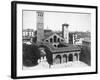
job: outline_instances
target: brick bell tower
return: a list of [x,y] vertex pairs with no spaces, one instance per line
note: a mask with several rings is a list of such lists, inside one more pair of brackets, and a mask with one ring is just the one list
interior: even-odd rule
[[36,23],[37,29],[37,42],[41,42],[44,38],[44,12],[40,11],[37,11],[36,14],[37,19],[36,17],[37,21]]
[[62,24],[62,34],[64,39],[66,43],[69,43],[69,33],[68,26],[70,25],[66,24]]

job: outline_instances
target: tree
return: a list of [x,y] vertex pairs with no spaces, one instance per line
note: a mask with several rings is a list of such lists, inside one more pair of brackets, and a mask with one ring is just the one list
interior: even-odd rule
[[52,53],[49,49],[45,49],[47,61],[49,64],[49,66],[50,68],[53,63],[53,58]]
[[33,66],[38,64],[38,60],[40,57],[40,49],[39,51],[38,46],[32,44],[32,45],[23,44],[23,65],[26,66]]
[[36,43],[37,39],[36,35],[34,38],[33,36],[33,42]]

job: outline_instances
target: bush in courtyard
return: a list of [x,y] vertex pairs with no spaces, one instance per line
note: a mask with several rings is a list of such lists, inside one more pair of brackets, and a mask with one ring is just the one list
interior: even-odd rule
[[40,57],[40,51],[37,46],[32,44],[32,45],[23,44],[23,65],[26,66],[33,66],[38,64],[38,60]]

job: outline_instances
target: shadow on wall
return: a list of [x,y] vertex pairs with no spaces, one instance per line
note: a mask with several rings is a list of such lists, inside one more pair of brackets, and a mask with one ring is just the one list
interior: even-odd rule
[[81,52],[80,57],[80,61],[84,62],[90,66],[91,66],[91,48],[88,46],[81,46]]

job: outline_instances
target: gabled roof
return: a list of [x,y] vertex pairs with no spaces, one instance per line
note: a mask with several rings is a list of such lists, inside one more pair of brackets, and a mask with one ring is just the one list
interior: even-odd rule
[[55,35],[64,40],[62,37],[55,32],[51,33],[49,35],[47,34],[43,35],[45,36],[44,40],[48,39]]

